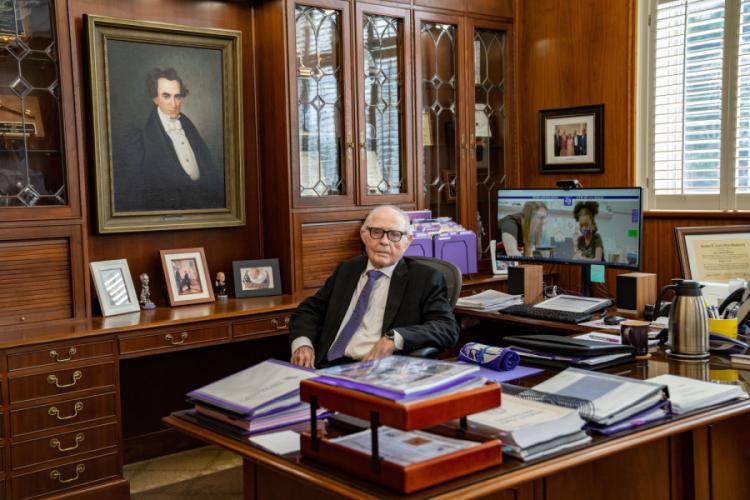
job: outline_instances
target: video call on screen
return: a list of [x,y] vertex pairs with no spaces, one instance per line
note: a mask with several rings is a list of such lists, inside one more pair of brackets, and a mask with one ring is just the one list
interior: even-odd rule
[[556,189],[542,190],[504,189],[498,191],[498,233],[498,244],[501,240],[501,221],[505,216],[521,213],[525,204],[531,201],[543,202],[548,209],[532,257],[515,257],[498,254],[497,258],[501,260],[537,260],[574,263],[597,263],[589,259],[582,259],[576,249],[582,236],[582,225],[574,216],[574,208],[578,202],[594,202],[599,211],[595,216],[596,233],[601,237],[602,257],[600,263],[622,267],[639,268],[642,212],[640,188],[608,188],[606,189],[582,189],[566,190]]

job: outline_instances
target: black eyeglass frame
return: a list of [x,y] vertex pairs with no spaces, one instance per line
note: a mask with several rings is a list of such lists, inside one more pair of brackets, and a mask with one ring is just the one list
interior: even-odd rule
[[[407,233],[407,232],[399,230],[386,230],[382,228],[377,227],[373,227],[367,226],[365,229],[372,238],[379,240],[387,235],[388,240],[394,243],[400,242]],[[382,234],[379,236],[374,235],[372,231],[382,231]],[[393,238],[397,236],[397,240]]]

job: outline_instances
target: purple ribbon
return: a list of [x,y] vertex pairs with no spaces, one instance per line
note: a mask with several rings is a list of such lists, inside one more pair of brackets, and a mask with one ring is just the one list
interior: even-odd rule
[[504,348],[482,344],[474,342],[469,342],[462,347],[459,353],[458,360],[478,364],[483,367],[499,371],[508,371],[512,370],[518,366],[520,361],[520,356],[510,348]]

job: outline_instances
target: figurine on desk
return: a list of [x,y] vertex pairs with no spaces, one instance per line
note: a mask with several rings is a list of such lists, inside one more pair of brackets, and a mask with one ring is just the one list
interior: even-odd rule
[[139,301],[141,309],[148,310],[157,308],[150,298],[150,294],[149,277],[147,273],[143,273],[139,276],[141,284],[141,291],[139,297]]
[[218,272],[216,275],[215,285],[216,287],[216,296],[217,300],[222,301],[226,301],[228,298],[226,292],[225,274],[222,272]]

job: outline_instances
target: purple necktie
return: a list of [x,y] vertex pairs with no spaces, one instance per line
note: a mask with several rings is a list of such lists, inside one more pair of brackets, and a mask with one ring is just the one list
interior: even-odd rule
[[352,337],[361,324],[368,307],[369,300],[371,293],[376,281],[384,274],[380,270],[373,269],[367,272],[368,278],[360,294],[352,314],[328,352],[328,361],[332,361],[344,356],[345,350]]

